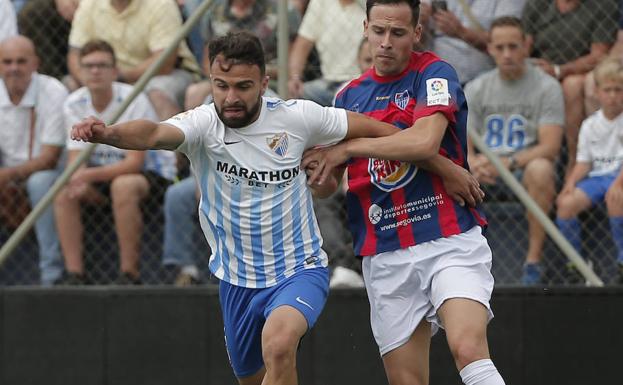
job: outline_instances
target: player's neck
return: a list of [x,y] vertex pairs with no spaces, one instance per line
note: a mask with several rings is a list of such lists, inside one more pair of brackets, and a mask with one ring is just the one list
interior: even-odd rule
[[113,97],[113,91],[111,86],[110,88],[102,90],[98,90],[90,91],[91,95],[91,102],[93,107],[97,112],[101,113],[107,108]]

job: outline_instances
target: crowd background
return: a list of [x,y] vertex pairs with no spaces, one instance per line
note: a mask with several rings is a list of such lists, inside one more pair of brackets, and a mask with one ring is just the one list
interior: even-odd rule
[[[0,0],[0,42],[8,40],[12,43],[0,45],[0,108],[4,117],[0,117],[0,245],[8,239],[29,209],[41,196],[80,147],[65,138],[51,140],[44,130],[66,133],[74,120],[89,112],[104,116],[128,94],[125,85],[134,83],[180,30],[182,21],[196,10],[201,0]],[[476,89],[480,78],[504,66],[505,57],[488,52],[489,30],[494,20],[508,16],[517,18],[525,35],[524,64],[546,77],[544,91],[529,86],[471,130],[484,130],[481,134],[552,219],[556,216],[555,200],[574,164],[579,130],[583,121],[600,108],[592,70],[607,57],[623,61],[623,0],[424,0],[422,6],[423,40],[416,50],[432,50],[455,67],[467,91]],[[199,228],[195,182],[186,160],[172,154],[110,154],[102,150],[98,159],[90,158],[88,172],[81,169],[34,228],[0,268],[0,285],[103,284],[168,284],[185,285],[213,283],[207,268],[210,251]],[[209,10],[156,77],[147,86],[134,115],[126,117],[163,120],[183,110],[211,101],[206,43],[211,37],[246,28],[258,36],[265,47],[271,93],[277,93],[279,76],[287,76],[287,98],[305,98],[330,106],[335,94],[348,81],[369,68],[371,59],[363,40],[364,0],[287,0],[289,55],[287,68],[278,68],[278,0],[215,0]],[[584,280],[527,213],[522,205],[494,174],[482,178],[487,194],[484,206],[490,225],[486,234],[494,251],[493,271],[497,285],[534,284],[560,285],[584,284]],[[362,287],[359,260],[353,255],[344,206],[344,189],[328,199],[314,202],[333,272],[332,286]],[[605,283],[619,282],[618,249],[604,201],[578,215],[581,228],[579,251]],[[520,112],[507,113],[531,104],[550,108],[543,119],[524,113],[550,130],[529,137]],[[550,163],[537,162],[536,171],[551,170],[546,178],[537,173],[537,184],[530,181],[531,150],[546,142],[552,144],[539,155]],[[12,160],[15,146],[32,142],[34,133],[41,142],[27,158]],[[10,79],[17,79],[32,79],[21,101],[12,100]],[[37,162],[47,148],[57,148],[59,153],[52,163]],[[109,86],[114,97],[98,109],[98,93],[104,94]],[[97,46],[92,52],[84,48],[102,40],[111,50]],[[24,164],[32,165],[27,173],[14,171]],[[32,52],[28,42],[10,37],[20,34],[32,42]],[[35,91],[39,96],[26,103]]]

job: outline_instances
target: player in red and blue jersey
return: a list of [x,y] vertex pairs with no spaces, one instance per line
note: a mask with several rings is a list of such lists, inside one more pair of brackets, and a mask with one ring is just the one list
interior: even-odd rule
[[302,166],[310,165],[308,183],[323,183],[330,177],[339,177],[341,164],[348,161],[348,212],[356,253],[363,256],[363,273],[371,308],[371,326],[382,356],[390,384],[427,384],[430,337],[438,327],[443,327],[458,370],[465,385],[502,385],[504,381],[489,357],[485,328],[493,315],[488,304],[494,284],[491,272],[491,251],[482,233],[486,221],[478,209],[455,203],[439,175],[433,172],[440,156],[449,159],[468,170],[466,128],[467,104],[454,68],[431,53],[412,52],[412,46],[420,39],[419,0],[367,0],[365,35],[371,45],[374,67],[342,90],[336,97],[336,106],[359,112],[399,127],[401,131],[388,137],[350,140],[329,148],[310,151],[306,155]]

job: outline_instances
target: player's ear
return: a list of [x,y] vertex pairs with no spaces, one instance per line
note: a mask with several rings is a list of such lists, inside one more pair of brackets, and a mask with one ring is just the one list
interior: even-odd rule
[[268,87],[270,76],[269,75],[265,75],[262,79],[261,84],[261,95],[264,95]]
[[368,23],[367,19],[363,21],[364,31],[363,35],[366,40],[368,37]]

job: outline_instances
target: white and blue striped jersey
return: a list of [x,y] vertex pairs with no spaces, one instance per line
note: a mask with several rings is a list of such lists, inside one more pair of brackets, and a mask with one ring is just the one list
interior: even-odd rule
[[234,285],[252,288],[270,287],[303,269],[327,266],[327,255],[321,248],[322,240],[313,209],[312,197],[306,182],[305,172],[299,169],[303,151],[314,146],[333,144],[343,139],[347,131],[347,118],[344,110],[320,106],[311,101],[299,100],[284,101],[276,98],[263,98],[260,115],[256,121],[246,127],[234,129],[225,126],[216,113],[214,104],[204,105],[177,115],[165,122],[181,129],[186,137],[178,149],[188,156],[201,190],[199,210],[200,223],[212,250],[209,268],[219,278]]
[[[105,110],[100,113],[93,107],[89,90],[84,86],[69,95],[64,104],[63,110],[66,128],[70,130],[72,125],[91,115],[105,121],[109,120],[133,90],[133,86],[115,81],[112,85],[113,97]],[[174,152],[162,150],[146,150],[143,170],[153,172],[166,179],[173,180],[177,174],[176,158]],[[145,94],[140,93],[119,118],[118,123],[136,119],[146,119],[154,121],[158,121],[157,115],[151,103]],[[89,166],[101,166],[116,163],[124,158],[126,151],[106,144],[97,144],[89,160]],[[82,150],[90,145],[89,143],[73,140],[68,136],[66,145],[68,150]]]

